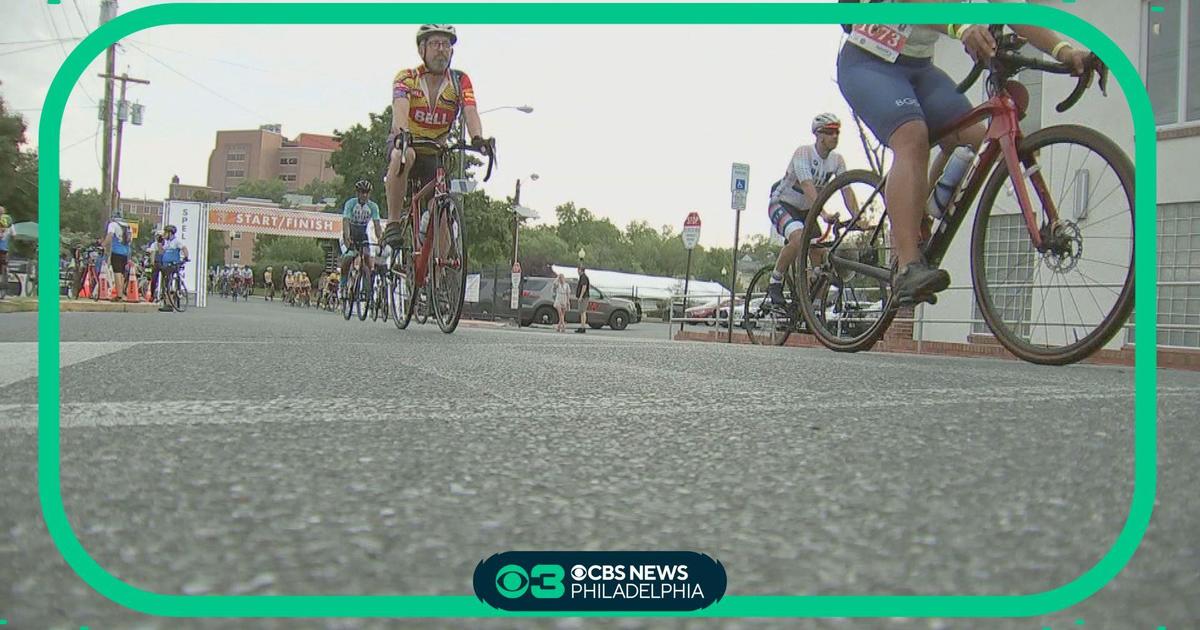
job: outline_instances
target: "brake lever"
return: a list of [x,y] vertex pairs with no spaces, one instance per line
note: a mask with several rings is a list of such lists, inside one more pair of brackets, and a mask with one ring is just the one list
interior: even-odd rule
[[1095,72],[1098,76],[1098,84],[1103,96],[1107,97],[1107,87],[1109,76],[1109,70],[1104,62],[1093,52],[1091,56],[1094,63]]

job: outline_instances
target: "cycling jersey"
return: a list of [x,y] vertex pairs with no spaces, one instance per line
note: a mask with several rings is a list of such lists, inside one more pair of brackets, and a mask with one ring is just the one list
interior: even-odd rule
[[771,203],[781,202],[793,206],[802,211],[808,210],[816,199],[809,199],[800,185],[806,181],[811,182],[818,193],[833,177],[846,171],[845,161],[839,153],[832,151],[822,159],[814,145],[805,145],[796,149],[779,186],[772,189]]
[[[933,57],[935,45],[940,35],[946,35],[945,31],[930,25],[890,24],[879,24],[875,25],[854,25],[847,41],[855,46],[889,62],[894,62],[899,54],[905,57],[927,59]],[[991,2],[1010,3],[1022,3],[1027,0],[987,0]],[[940,0],[945,3],[961,3],[969,0]],[[894,0],[873,0],[877,2],[894,2]]]
[[179,264],[182,259],[181,251],[183,247],[182,239],[172,238],[164,241],[162,245],[163,254],[162,255],[162,264],[167,265],[172,265]]
[[379,207],[376,202],[372,200],[368,200],[366,204],[359,204],[357,198],[351,198],[343,205],[343,217],[349,219],[352,228],[357,227],[365,228],[371,221],[380,219],[380,212]]
[[[407,99],[409,103],[409,130],[414,138],[441,140],[447,135],[460,106],[464,107],[477,105],[471,81],[465,73],[454,70],[448,71],[441,79],[440,91],[435,95],[431,94],[431,85],[439,79],[424,66],[412,69],[402,70],[396,74],[393,83],[393,99]],[[456,74],[461,97],[458,92],[450,72]]]

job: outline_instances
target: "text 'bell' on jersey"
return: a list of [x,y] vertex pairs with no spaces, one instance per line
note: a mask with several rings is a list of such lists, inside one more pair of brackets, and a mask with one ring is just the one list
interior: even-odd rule
[[[476,103],[472,84],[467,74],[456,71],[461,97],[457,92],[454,81],[449,72],[439,76],[432,73],[423,65],[413,69],[400,70],[393,81],[393,99],[403,98],[409,101],[409,130],[413,137],[425,139],[439,139],[448,133],[460,103],[464,107],[474,107]],[[432,86],[441,82],[437,94],[432,94]]]

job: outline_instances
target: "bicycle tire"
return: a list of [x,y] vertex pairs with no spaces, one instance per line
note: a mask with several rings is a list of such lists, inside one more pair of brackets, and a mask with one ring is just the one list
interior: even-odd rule
[[379,287],[380,278],[378,274],[372,274],[372,281],[370,302],[371,318],[373,322],[377,322],[381,314],[381,305],[383,301],[383,294]]
[[189,295],[187,290],[183,283],[177,280],[177,287],[174,308],[177,312],[185,312],[188,306]]
[[393,249],[388,265],[388,298],[391,303],[390,307],[393,313],[393,323],[398,330],[403,330],[410,324],[413,314],[411,292],[411,283],[407,277],[412,275],[411,264],[411,249],[407,250],[403,246]]
[[[1096,327],[1081,338],[1078,331],[1085,327],[1083,310],[1090,310],[1086,301],[1082,309],[1073,290],[1069,296],[1081,320],[1078,328],[1070,324],[1044,324],[1040,327],[1045,343],[1040,345],[1033,343],[1038,331],[1035,321],[1029,323],[1028,341],[1022,335],[1019,315],[1016,329],[1007,326],[1003,306],[998,306],[989,288],[987,257],[988,227],[1000,192],[1009,180],[1004,159],[999,160],[982,193],[973,228],[971,248],[972,276],[976,302],[987,325],[999,342],[1018,358],[1035,364],[1066,365],[1085,359],[1109,342],[1125,323],[1134,306],[1134,165],[1120,148],[1101,132],[1077,125],[1059,125],[1040,130],[1024,138],[1017,151],[1024,171],[1037,164],[1037,160],[1048,153],[1052,187],[1057,167],[1052,144],[1073,144],[1065,159],[1062,182],[1070,177],[1074,187],[1090,158],[1085,158],[1077,172],[1070,171],[1075,146],[1083,146],[1099,156],[1115,174],[1117,186],[1095,204],[1104,204],[1119,189],[1124,195],[1126,207],[1118,197],[1113,203],[1120,213],[1128,209],[1128,267],[1121,279],[1119,271],[1109,272],[1108,268],[1119,264],[1084,258],[1084,230],[1104,223],[1118,213],[1097,221],[1091,214],[1093,199],[1104,192],[1087,193],[1088,213],[1074,222],[1064,219],[1068,213],[1061,202],[1071,188],[1064,191],[1057,201],[1061,229],[1054,240],[1062,246],[1039,253],[1032,248],[1031,280],[1036,280],[1042,270],[1067,267],[1067,273],[1076,270],[1079,262],[1097,262],[1106,266],[1092,273],[1103,275],[1108,272],[1121,282],[1121,290]],[[1041,305],[1033,306],[1035,289],[1031,284],[1028,297],[1015,293],[1004,294],[1002,300],[1024,311],[1041,314],[1054,300],[1047,295],[1054,285],[1052,280],[1041,296]],[[1104,239],[1103,246],[1089,250],[1122,257],[1120,246],[1108,242],[1120,237],[1092,235]],[[1051,329],[1062,326],[1064,344],[1060,347],[1050,345]],[[1040,195],[1029,185],[1030,202],[1038,206],[1039,218],[1045,224]],[[1089,296],[1099,311],[1106,310],[1089,289]],[[1059,294],[1059,307],[1066,316],[1066,300]],[[1096,189],[1106,179],[1106,172],[1096,178]],[[1089,274],[1078,271],[1085,280],[1092,280]],[[1120,229],[1119,225],[1108,225],[1107,230]],[[1014,275],[1018,270],[1006,270],[1006,275]]]
[[[357,312],[359,321],[365,321],[369,315],[372,305],[372,295],[369,289],[371,286],[371,269],[360,269],[357,275],[357,281],[354,291]],[[362,258],[359,263],[363,263]]]
[[353,293],[357,280],[357,271],[353,266],[349,269],[347,279],[340,298],[343,319],[349,321],[354,313],[353,309],[357,301],[353,297]]
[[[801,293],[811,297],[798,303],[807,331],[813,334],[823,346],[838,352],[856,352],[868,350],[883,336],[897,313],[891,298],[890,282],[871,281],[880,293],[878,316],[856,335],[843,337],[845,316],[840,316],[832,328],[829,317],[830,307],[836,309],[837,303],[846,304],[846,288],[857,289],[852,283],[856,279],[829,261],[836,252],[851,255],[850,244],[843,239],[828,247],[818,247],[812,241],[820,236],[818,220],[833,195],[838,194],[840,203],[842,189],[857,184],[863,185],[868,193],[861,198],[855,194],[861,212],[883,202],[882,179],[874,171],[855,169],[837,176],[821,189],[808,212],[804,224],[801,248],[797,256],[796,282]],[[860,248],[863,252],[875,250],[882,246],[884,230],[872,228],[869,241]],[[825,262],[813,268],[810,253],[815,250],[825,250]],[[838,289],[831,302],[830,290]],[[881,224],[887,215],[885,211],[880,218]],[[856,258],[863,256],[854,249]],[[819,314],[813,304],[820,308]]]
[[[436,211],[432,242],[433,261],[431,261],[428,297],[436,322],[443,333],[450,334],[456,329],[460,321],[465,296],[467,260],[466,231],[459,201],[452,195],[443,196]],[[439,236],[443,230],[447,233],[446,244]]]
[[[789,274],[784,275],[784,295],[787,303],[782,307],[775,307],[765,298],[771,275],[774,271],[774,265],[767,265],[758,271],[749,284],[744,299],[742,325],[753,344],[783,346],[800,321],[795,298],[795,287]],[[753,310],[751,306],[752,300],[763,298],[758,308]]]

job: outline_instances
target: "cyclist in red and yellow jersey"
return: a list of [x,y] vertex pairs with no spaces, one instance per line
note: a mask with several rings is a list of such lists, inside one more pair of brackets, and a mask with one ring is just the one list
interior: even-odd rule
[[386,185],[388,224],[384,236],[385,242],[394,243],[400,237],[399,222],[403,217],[407,182],[412,177],[422,186],[436,177],[438,156],[426,149],[416,150],[409,145],[412,138],[445,142],[461,108],[472,146],[486,151],[489,143],[484,140],[472,84],[466,73],[449,69],[458,35],[452,25],[426,24],[417,29],[416,42],[423,64],[415,68],[399,71],[393,82],[393,117],[389,142],[391,150]]

